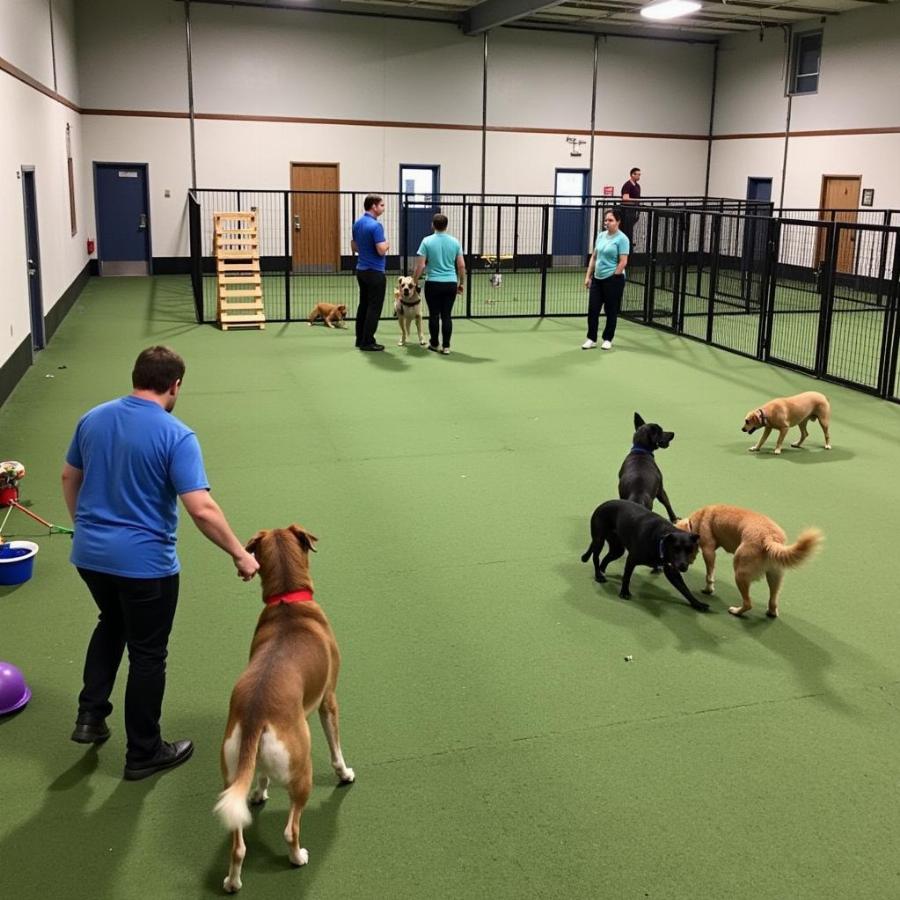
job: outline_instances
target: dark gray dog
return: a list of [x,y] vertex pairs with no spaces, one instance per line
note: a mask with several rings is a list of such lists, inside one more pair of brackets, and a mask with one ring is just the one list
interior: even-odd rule
[[[707,611],[709,606],[693,596],[682,577],[698,553],[699,535],[681,530],[639,504],[626,500],[610,500],[598,506],[591,517],[591,543],[581,558],[584,563],[592,556],[596,582],[606,583],[605,571],[609,563],[627,553],[620,594],[623,599],[631,598],[629,588],[631,575],[637,565],[661,567],[666,578],[696,611]],[[605,542],[609,544],[609,551],[601,562],[599,558]]]
[[675,436],[674,432],[665,432],[660,425],[654,423],[646,424],[639,413],[635,412],[633,444],[619,471],[618,491],[620,499],[632,501],[652,510],[654,500],[659,500],[665,508],[671,522],[675,524],[678,520],[663,486],[663,477],[653,455],[656,450],[667,448]]

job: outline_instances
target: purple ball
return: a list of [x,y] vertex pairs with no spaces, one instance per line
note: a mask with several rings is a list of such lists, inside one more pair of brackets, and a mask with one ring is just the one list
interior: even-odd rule
[[11,663],[0,661],[0,715],[5,715],[13,712],[25,706],[31,698],[31,692],[20,670]]

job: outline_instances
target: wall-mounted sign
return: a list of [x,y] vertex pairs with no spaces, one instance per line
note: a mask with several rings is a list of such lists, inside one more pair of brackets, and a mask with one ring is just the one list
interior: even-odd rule
[[863,189],[862,192],[861,205],[864,206],[869,207],[873,206],[874,202],[874,189]]
[[615,187],[612,185],[604,185],[603,190],[603,196],[607,196],[607,197],[615,195]]

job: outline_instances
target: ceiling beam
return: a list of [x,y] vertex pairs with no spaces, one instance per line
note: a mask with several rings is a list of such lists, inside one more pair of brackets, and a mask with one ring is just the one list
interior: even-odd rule
[[564,2],[564,0],[485,0],[464,12],[461,25],[463,33],[470,36],[477,35],[494,28],[522,18],[547,8],[552,7]]

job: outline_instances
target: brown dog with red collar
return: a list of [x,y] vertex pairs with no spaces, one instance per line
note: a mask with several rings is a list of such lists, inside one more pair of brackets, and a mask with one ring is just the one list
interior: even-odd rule
[[807,423],[811,420],[818,420],[823,430],[826,450],[831,450],[829,429],[831,412],[829,402],[825,396],[818,392],[809,391],[792,396],[772,400],[760,407],[747,413],[741,431],[750,434],[760,428],[765,429],[757,443],[749,448],[750,452],[758,452],[773,430],[777,430],[779,434],[774,452],[777,456],[780,452],[789,428],[799,425],[801,434],[799,440],[790,446],[798,449],[808,437]]
[[[309,325],[312,326],[320,317],[328,328],[338,327],[345,327],[343,323],[347,313],[347,306],[342,304],[338,305],[329,303],[321,302],[314,307],[308,319]],[[338,323],[336,327],[334,323]]]
[[[313,597],[313,582],[309,575],[308,555],[318,538],[296,524],[287,528],[259,531],[245,547],[258,558],[265,607],[259,618],[251,646],[249,664],[234,686],[221,754],[221,766],[225,787],[214,810],[233,834],[230,870],[224,882],[225,892],[236,893],[241,887],[241,869],[246,850],[242,829],[252,822],[247,802],[264,803],[270,778],[286,785],[292,804],[284,834],[292,864],[300,867],[308,862],[308,851],[300,846],[300,818],[312,788],[311,742],[307,716],[317,708],[330,749],[331,763],[341,783],[354,782],[355,774],[344,762],[340,745],[338,711],[335,690],[340,664],[339,650],[326,616]],[[260,772],[255,789],[250,790],[255,768]]]

